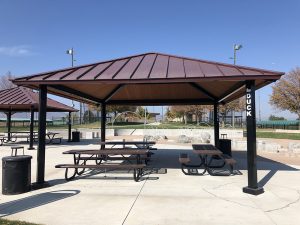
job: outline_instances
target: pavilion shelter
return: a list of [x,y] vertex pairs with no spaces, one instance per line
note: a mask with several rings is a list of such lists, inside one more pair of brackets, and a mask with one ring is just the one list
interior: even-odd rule
[[[247,94],[246,112],[247,116],[247,151],[248,173],[248,185],[242,190],[247,193],[258,194],[263,192],[262,188],[258,187],[256,160],[256,130],[255,107],[255,90],[265,86],[279,79],[285,73],[261,69],[183,57],[158,53],[145,53],[91,64],[36,74],[15,79],[15,84],[24,86],[39,90],[41,102],[46,98],[47,92],[80,101],[93,104],[101,104],[101,140],[105,141],[105,125],[106,105],[128,104],[133,105],[173,105],[180,104],[184,105],[207,104],[214,105],[214,127],[215,145],[219,146],[219,131],[218,108],[219,104],[225,104]],[[44,104],[40,104],[39,150],[37,183],[44,184],[45,144],[44,140],[45,124],[45,112],[46,108]]]
[[[34,92],[30,89],[23,87],[17,87],[9,89],[0,90],[0,111],[4,112],[7,116],[7,137],[9,142],[11,139],[11,118],[13,113],[20,112],[30,112],[30,120],[29,149],[34,149],[33,144],[34,134],[33,136],[34,130],[34,112],[39,112],[39,93]],[[71,141],[71,113],[79,110],[76,109],[56,101],[50,98],[47,98],[42,100],[43,103],[46,104],[46,108],[45,108],[47,112],[68,112],[69,121],[68,126],[68,140]]]

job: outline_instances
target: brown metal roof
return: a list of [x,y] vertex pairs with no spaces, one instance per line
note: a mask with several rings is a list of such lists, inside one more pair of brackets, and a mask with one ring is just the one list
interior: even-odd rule
[[[6,111],[10,110],[15,111],[29,111],[32,105],[34,107],[35,111],[38,111],[39,97],[38,93],[34,92],[31,90],[27,88],[21,87],[16,87],[14,88],[8,89],[0,91],[0,111]],[[74,112],[78,111],[78,110],[61,103],[54,100],[50,98],[47,98],[47,111],[56,112]]]
[[97,103],[105,102],[108,104],[169,104],[182,102],[207,103],[214,101],[218,101],[227,102],[239,97],[245,93],[244,86],[246,80],[255,80],[258,88],[266,85],[280,78],[284,73],[280,72],[222,63],[163,54],[159,53],[146,53],[102,62],[37,74],[15,79],[13,83],[38,89],[38,85],[47,83],[49,92],[82,101]]

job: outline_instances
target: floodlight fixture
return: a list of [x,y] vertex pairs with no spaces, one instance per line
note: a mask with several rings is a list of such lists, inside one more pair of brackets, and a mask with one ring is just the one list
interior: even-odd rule
[[236,64],[236,51],[240,50],[243,46],[240,44],[234,44],[234,55],[233,60],[234,58],[234,64]]
[[234,50],[240,50],[243,46],[240,44],[235,44],[234,46]]

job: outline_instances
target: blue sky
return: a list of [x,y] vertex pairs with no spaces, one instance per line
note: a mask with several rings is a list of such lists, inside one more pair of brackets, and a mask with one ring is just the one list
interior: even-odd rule
[[[98,1],[54,0],[50,1],[32,0],[23,1],[11,0],[0,0],[0,75],[10,71],[17,76],[61,68],[70,66],[70,57],[64,53],[68,48],[75,47],[77,65],[140,53],[154,51],[211,60],[232,63],[233,44],[238,43],[244,46],[238,53],[237,64],[288,72],[293,68],[300,65],[299,59],[300,53],[300,1],[294,0],[279,1],[265,0],[252,0],[244,1],[236,0],[168,1],[155,0],[147,1]],[[287,112],[281,112],[273,109],[268,103],[271,92],[271,85],[259,91],[263,119],[271,114],[282,115],[292,120],[296,116]],[[68,100],[64,100],[68,105],[72,103]]]

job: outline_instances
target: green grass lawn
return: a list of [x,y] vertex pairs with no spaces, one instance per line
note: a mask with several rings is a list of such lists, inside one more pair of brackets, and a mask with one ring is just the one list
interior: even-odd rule
[[39,224],[30,223],[22,221],[17,221],[11,220],[1,219],[0,217],[0,225],[37,225]]
[[267,138],[282,139],[299,140],[300,140],[300,134],[288,133],[283,133],[267,132],[262,132],[258,131],[257,134],[257,138]]

